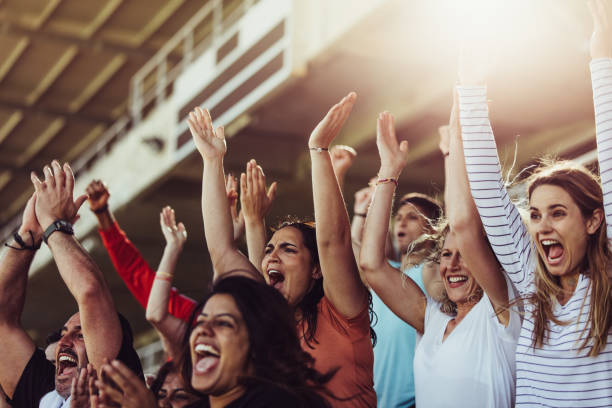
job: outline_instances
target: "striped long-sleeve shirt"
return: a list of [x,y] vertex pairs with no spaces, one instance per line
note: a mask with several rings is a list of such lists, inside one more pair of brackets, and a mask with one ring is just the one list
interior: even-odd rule
[[[597,357],[588,357],[588,347],[579,352],[580,345],[586,336],[590,303],[589,277],[581,274],[574,293],[565,306],[555,302],[553,312],[559,320],[572,322],[567,325],[559,325],[549,321],[549,336],[541,347],[533,348],[532,343],[534,324],[531,305],[527,303],[516,353],[516,406],[575,407],[612,407],[612,332],[608,337],[607,345]],[[485,87],[459,87],[460,116],[465,159],[471,191],[493,250],[511,280],[521,295],[528,295],[535,290],[534,278],[537,252],[517,209],[508,196],[503,180],[495,141],[489,120]],[[597,140],[608,234],[611,238],[612,206],[612,59],[599,59],[591,62],[596,119]]]

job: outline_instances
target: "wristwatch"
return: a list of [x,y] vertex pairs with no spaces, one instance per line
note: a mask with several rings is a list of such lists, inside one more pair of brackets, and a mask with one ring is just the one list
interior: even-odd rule
[[59,231],[69,235],[74,235],[74,232],[72,224],[64,220],[56,220],[46,229],[43,235],[43,239],[46,244],[48,244],[47,240],[48,240],[49,236],[56,231]]

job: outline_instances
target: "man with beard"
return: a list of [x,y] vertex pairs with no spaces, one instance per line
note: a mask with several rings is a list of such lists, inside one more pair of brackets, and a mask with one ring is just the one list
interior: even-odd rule
[[[129,324],[116,313],[110,292],[100,270],[74,237],[71,222],[76,219],[78,210],[86,199],[84,195],[73,200],[74,177],[71,168],[56,161],[44,168],[44,181],[39,180],[35,173],[31,176],[35,191],[25,207],[22,224],[0,260],[0,348],[4,351],[0,357],[0,384],[14,407],[69,407],[71,385],[78,372],[90,363],[96,368],[100,367],[106,359],[120,359],[142,377],[142,369],[134,349]],[[20,320],[23,309],[29,266],[43,239],[49,247],[61,276],[78,305],[78,312],[69,318],[61,330],[61,336],[55,352],[55,366],[45,358],[44,352],[36,348],[32,340],[21,326]]]

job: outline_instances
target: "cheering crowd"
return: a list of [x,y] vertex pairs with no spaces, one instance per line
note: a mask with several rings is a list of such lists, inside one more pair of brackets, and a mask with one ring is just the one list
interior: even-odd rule
[[[595,24],[590,49],[599,176],[571,161],[542,162],[525,181],[527,208],[512,201],[506,188],[491,126],[484,73],[470,61],[469,47],[462,54],[449,124],[440,128],[440,146],[445,168],[444,204],[422,193],[408,193],[393,203],[400,176],[410,157],[407,142],[396,139],[393,115],[385,111],[378,116],[376,141],[381,168],[370,184],[356,193],[351,223],[342,193],[344,174],[356,158],[352,148],[332,145],[358,98],[353,91],[332,107],[307,140],[312,172],[314,223],[288,217],[268,232],[264,221],[276,195],[276,182],[268,187],[263,171],[254,159],[248,162],[240,180],[225,174],[223,160],[227,149],[222,126],[215,129],[208,111],[196,106],[187,121],[203,164],[201,207],[207,247],[215,270],[210,291],[193,300],[172,287],[173,274],[188,233],[169,206],[160,212],[160,226],[166,242],[158,269],[151,268],[121,229],[110,209],[107,185],[94,179],[83,196],[74,197],[74,177],[69,165],[54,161],[43,169],[43,176],[32,173],[34,192],[24,209],[22,225],[5,247],[0,262],[0,407],[348,407],[612,407],[612,256],[610,249],[612,206],[612,24],[607,20],[608,1],[592,0],[588,3]],[[102,273],[74,235],[72,224],[85,200],[98,219],[101,238],[115,268],[159,334],[168,358],[151,381],[145,381],[129,323],[116,308]],[[50,248],[61,277],[77,304],[77,312],[47,338],[46,351],[37,347],[21,324],[30,263],[43,242]],[[244,234],[249,254],[242,254],[236,241]]]

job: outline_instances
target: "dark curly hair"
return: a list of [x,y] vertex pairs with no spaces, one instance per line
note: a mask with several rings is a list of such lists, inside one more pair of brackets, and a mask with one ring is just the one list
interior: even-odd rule
[[217,281],[210,292],[194,309],[189,320],[189,328],[186,332],[183,341],[183,350],[180,360],[181,373],[188,387],[195,392],[191,386],[192,365],[190,351],[189,339],[196,320],[206,302],[213,296],[219,294],[226,294],[232,297],[241,313],[249,334],[249,357],[254,373],[240,377],[239,382],[248,387],[260,384],[267,384],[282,388],[296,396],[302,403],[301,407],[320,406],[330,406],[320,394],[335,398],[324,386],[335,374],[337,369],[323,374],[314,369],[314,359],[310,354],[302,350],[295,323],[294,313],[283,296],[275,289],[263,283],[241,276],[231,276]]
[[[315,335],[317,324],[317,315],[318,311],[317,306],[324,295],[323,284],[323,278],[318,278],[311,289],[296,307],[301,311],[302,319],[297,325],[302,328],[302,336],[306,344],[312,349],[314,344],[318,344]],[[320,265],[316,236],[315,222],[307,222],[292,218],[287,218],[278,225],[273,231],[277,231],[283,228],[292,227],[296,229],[301,233],[304,244],[309,250],[311,257],[312,265],[316,266]],[[375,318],[375,314],[373,309],[371,292],[367,291],[370,326],[370,334],[373,346],[376,344],[376,333],[372,327],[372,323]]]

